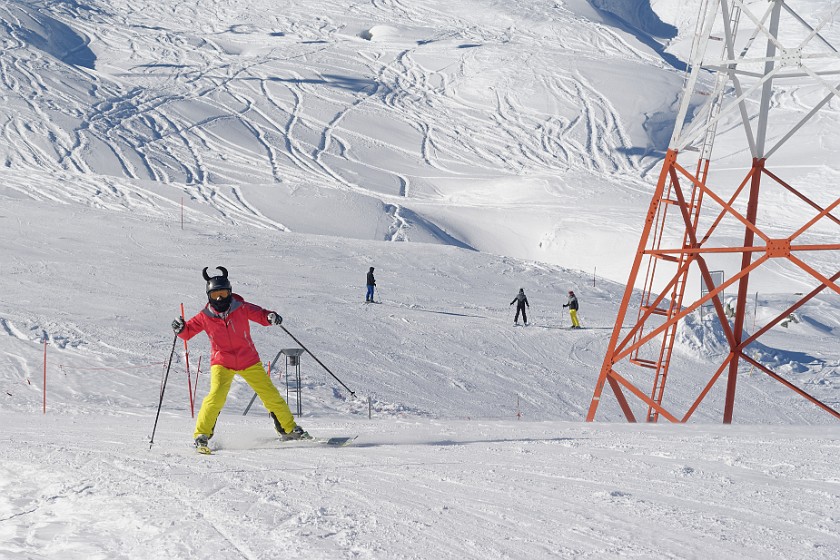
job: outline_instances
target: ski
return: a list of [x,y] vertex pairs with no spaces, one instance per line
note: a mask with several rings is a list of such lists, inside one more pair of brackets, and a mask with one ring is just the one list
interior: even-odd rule
[[[317,437],[302,439],[297,439],[281,440],[281,446],[287,446],[291,444],[313,444],[324,445],[334,447],[343,447],[351,445],[357,439],[358,435],[354,436]],[[214,455],[213,450],[207,446],[196,446],[195,451],[200,454],[205,455]]]
[[351,444],[358,436],[339,436],[341,437],[319,438],[315,438],[316,442],[322,443],[326,445],[343,447]]
[[339,436],[335,437],[330,437],[326,438],[316,437],[312,437],[304,439],[292,440],[293,439],[281,441],[281,445],[286,445],[292,443],[309,443],[341,447],[349,445],[359,436]]

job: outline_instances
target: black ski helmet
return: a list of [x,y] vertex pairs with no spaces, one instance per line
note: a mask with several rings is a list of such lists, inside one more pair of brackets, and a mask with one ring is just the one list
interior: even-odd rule
[[207,283],[206,286],[206,293],[208,294],[212,291],[225,289],[232,290],[231,284],[228,278],[228,273],[227,269],[221,266],[215,267],[222,272],[223,275],[211,277],[207,274],[208,267],[204,267],[202,274]]

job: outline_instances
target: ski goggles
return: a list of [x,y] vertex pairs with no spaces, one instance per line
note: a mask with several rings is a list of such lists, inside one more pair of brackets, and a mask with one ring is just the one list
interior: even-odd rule
[[231,291],[227,289],[220,289],[218,290],[211,290],[208,294],[210,300],[218,300],[226,298],[231,294]]

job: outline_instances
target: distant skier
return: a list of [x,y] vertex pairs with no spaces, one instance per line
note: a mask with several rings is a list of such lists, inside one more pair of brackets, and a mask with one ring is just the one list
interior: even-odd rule
[[518,321],[520,313],[521,313],[524,323],[527,327],[528,324],[526,312],[526,306],[529,307],[529,304],[527,298],[524,293],[524,289],[521,287],[518,293],[510,304],[510,305],[517,304],[515,319],[515,324],[518,325]]
[[266,326],[282,324],[282,319],[279,314],[247,302],[239,295],[233,293],[227,270],[219,265],[220,276],[209,277],[207,267],[203,269],[208,301],[203,310],[187,321],[181,316],[172,322],[172,328],[178,337],[188,340],[202,331],[206,332],[211,341],[210,391],[204,399],[197,418],[194,436],[195,444],[199,451],[209,454],[208,441],[213,435],[218,417],[224,405],[235,374],[240,375],[259,396],[274,422],[275,430],[282,439],[309,439],[310,435],[297,425],[289,408],[266,372],[250,335],[250,321]]
[[569,307],[569,311],[571,319],[572,324],[571,329],[578,329],[582,328],[579,322],[577,317],[577,313],[579,306],[577,298],[573,291],[569,289],[568,294],[568,303],[563,305],[564,308]]
[[376,284],[374,276],[374,267],[370,267],[367,274],[366,283],[366,287],[367,289],[365,303],[374,302],[374,291]]

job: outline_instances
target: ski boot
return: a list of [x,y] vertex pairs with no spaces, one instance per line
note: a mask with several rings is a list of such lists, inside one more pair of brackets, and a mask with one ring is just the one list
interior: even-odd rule
[[202,434],[195,438],[195,445],[197,453],[206,454],[211,454],[211,451],[208,445],[209,444],[209,440],[208,436]]
[[290,432],[287,434],[274,414],[275,413],[270,413],[270,417],[272,418],[275,430],[281,440],[285,441],[290,440],[312,439],[312,437],[304,430],[299,426],[297,426]]
[[290,433],[286,434],[284,439],[289,440],[308,440],[313,438],[300,426],[296,426]]

